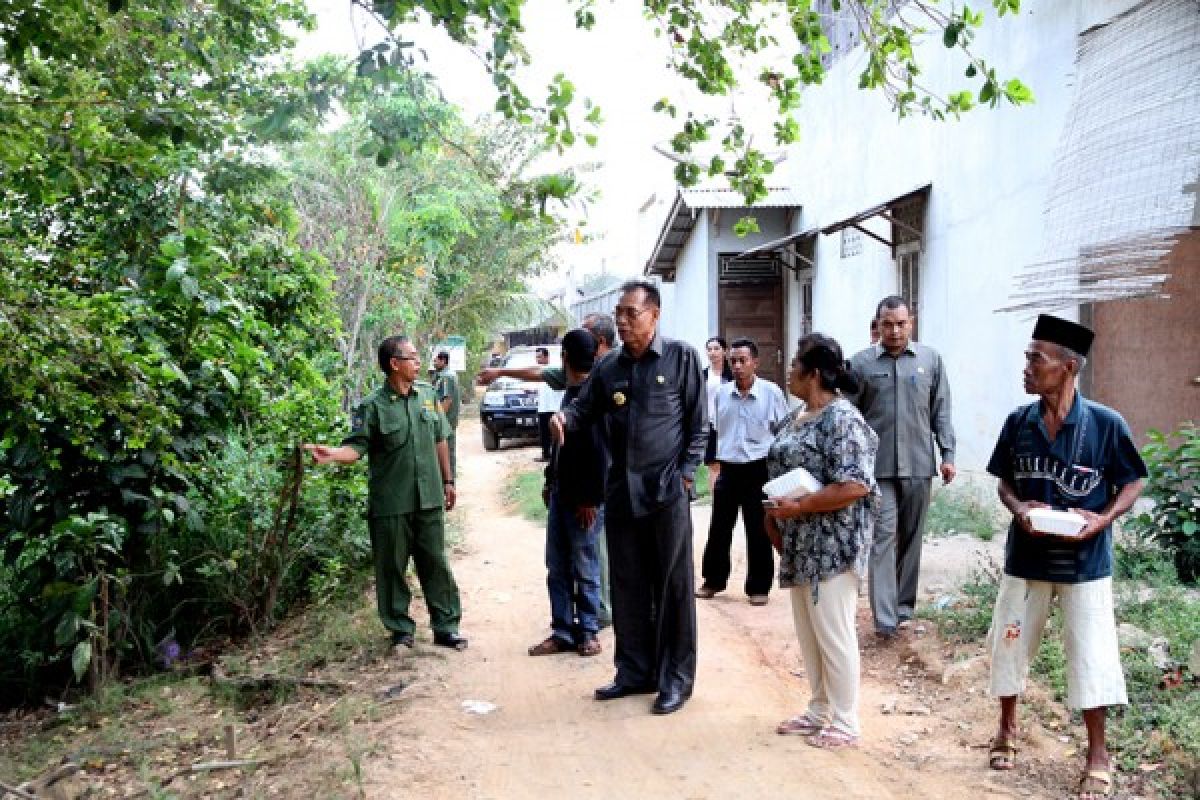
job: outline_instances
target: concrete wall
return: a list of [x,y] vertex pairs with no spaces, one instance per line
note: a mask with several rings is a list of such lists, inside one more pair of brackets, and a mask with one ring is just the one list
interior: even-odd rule
[[[805,212],[797,230],[831,224],[930,183],[921,276],[921,340],[943,352],[953,390],[960,468],[983,468],[1004,418],[1015,405],[1028,401],[1021,388],[1022,351],[1031,333],[1032,319],[992,312],[1008,301],[1017,269],[1037,259],[1043,236],[1042,218],[1057,145],[1072,95],[1071,76],[1079,31],[1128,7],[1130,2],[1078,0],[1027,6],[1017,19],[989,17],[972,48],[1005,74],[1020,76],[1033,90],[1038,102],[1025,108],[978,109],[957,120],[897,119],[882,94],[856,88],[864,59],[857,51],[835,65],[822,85],[806,91],[802,109],[802,140],[782,166],[805,195]],[[814,290],[814,328],[837,338],[850,354],[867,343],[866,327],[879,298],[897,290],[897,272],[889,249],[865,236],[860,256],[842,259],[840,234],[818,237]],[[934,36],[919,49],[927,84],[938,89],[964,87],[963,66]]]
[[663,321],[659,329],[667,336],[688,342],[701,350],[715,323],[715,317],[710,317],[710,297],[709,286],[713,282],[713,268],[708,248],[710,236],[710,227],[707,211],[697,210],[696,222],[690,237],[681,251],[676,262],[676,274],[673,289],[670,318]]

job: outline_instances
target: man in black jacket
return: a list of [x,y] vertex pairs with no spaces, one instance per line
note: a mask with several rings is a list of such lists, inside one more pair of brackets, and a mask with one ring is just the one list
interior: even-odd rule
[[[546,480],[543,497],[549,511],[546,535],[547,586],[550,600],[552,634],[528,650],[531,657],[576,651],[582,656],[594,656],[602,651],[598,640],[600,601],[600,571],[596,537],[603,528],[603,507],[607,454],[600,434],[595,425],[587,425],[569,433],[562,444],[554,442],[545,474]],[[592,367],[596,351],[596,340],[586,329],[574,329],[562,339],[563,361],[568,382],[563,403],[569,403],[577,396]]]
[[624,284],[614,315],[623,346],[599,360],[577,397],[550,420],[553,434],[560,440],[564,432],[600,424],[611,457],[605,502],[612,585],[616,674],[612,683],[595,690],[596,700],[609,701],[630,695],[658,692],[651,711],[665,715],[679,710],[692,694],[696,667],[696,628],[690,507],[696,470],[702,460],[707,438],[706,395],[699,355],[692,346],[659,335],[660,295],[656,286],[642,280]]

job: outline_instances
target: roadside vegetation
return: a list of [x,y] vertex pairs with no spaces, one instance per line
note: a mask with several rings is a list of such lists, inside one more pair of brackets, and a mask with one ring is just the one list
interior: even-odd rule
[[[1145,495],[1154,505],[1128,517],[1117,535],[1114,586],[1117,619],[1121,626],[1121,654],[1130,705],[1110,712],[1108,736],[1117,767],[1129,778],[1151,784],[1164,796],[1183,797],[1194,791],[1200,763],[1200,593],[1191,565],[1197,543],[1196,522],[1198,513],[1196,483],[1200,461],[1196,427],[1188,426],[1171,436],[1154,435],[1142,452],[1151,474]],[[958,590],[955,602],[943,608],[923,610],[922,615],[936,623],[941,636],[956,645],[963,656],[977,652],[988,631],[1001,573],[997,564],[981,568]],[[1061,617],[1056,609],[1050,620],[1032,671],[1033,679],[1050,690],[1057,703],[1062,703],[1066,694],[1065,658],[1061,641]],[[1081,747],[1085,741],[1081,718],[1073,713],[1069,733]]]

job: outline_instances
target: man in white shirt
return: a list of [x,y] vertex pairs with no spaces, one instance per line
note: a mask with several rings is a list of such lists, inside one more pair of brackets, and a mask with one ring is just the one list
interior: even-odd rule
[[740,509],[746,537],[747,569],[745,591],[751,605],[766,605],[774,576],[774,561],[772,547],[765,531],[762,488],[767,479],[766,457],[774,437],[773,426],[784,419],[789,409],[783,391],[772,382],[757,377],[758,349],[753,339],[741,338],[731,342],[728,358],[735,380],[721,386],[715,396],[715,426],[717,433],[717,461],[722,465],[713,492],[713,511],[702,563],[703,584],[695,593],[698,598],[707,599],[726,588],[731,568],[730,551],[734,526]]
[[[561,406],[564,390],[551,388],[548,384],[543,382],[539,389],[538,408],[538,417],[539,439],[541,447],[541,455],[536,461],[548,462],[553,444],[549,430],[549,419]],[[549,352],[547,348],[539,347],[535,352],[538,368],[545,368],[549,363]]]

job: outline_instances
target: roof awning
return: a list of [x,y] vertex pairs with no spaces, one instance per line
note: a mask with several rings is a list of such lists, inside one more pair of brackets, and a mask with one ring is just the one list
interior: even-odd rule
[[[826,235],[836,233],[846,228],[853,228],[890,248],[894,247],[898,237],[894,235],[897,228],[907,234],[909,238],[915,237],[919,242],[923,237],[922,231],[900,219],[893,213],[896,209],[915,201],[927,198],[931,186],[927,184],[920,188],[868,209],[851,217],[821,228],[820,233]],[[893,236],[888,239],[876,232],[864,227],[863,223],[874,217],[880,217],[890,222],[893,228]]]
[[749,213],[756,209],[777,208],[789,209],[801,207],[796,191],[789,189],[768,187],[767,196],[748,207],[742,194],[731,189],[697,188],[679,189],[660,231],[659,236],[644,269],[645,275],[657,275],[668,281],[674,281],[677,258],[689,239],[695,226],[698,215],[705,210],[742,210]]
[[[748,258],[767,253],[781,253],[787,256],[789,255],[804,263],[805,267],[811,268],[815,265],[812,260],[798,252],[795,247],[796,243],[815,237],[819,232],[815,227],[798,233],[794,233],[750,248],[736,255],[733,260]],[[801,269],[784,258],[784,264],[791,270]]]

